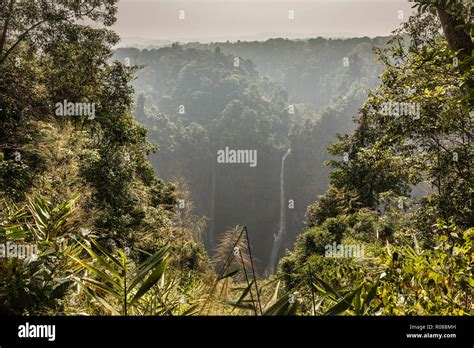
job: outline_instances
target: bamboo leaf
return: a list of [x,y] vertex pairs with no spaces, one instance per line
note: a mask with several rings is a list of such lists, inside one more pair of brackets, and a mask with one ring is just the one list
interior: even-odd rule
[[97,249],[98,249],[105,255],[114,263],[118,266],[121,267],[121,263],[105,248],[99,243],[96,240],[92,239],[91,240],[91,241]]
[[264,311],[265,311],[272,306],[276,302],[278,298],[278,294],[280,285],[280,281],[278,281],[274,292],[273,293],[273,294],[269,301],[265,307]]
[[219,281],[233,276],[239,272],[240,271],[238,268],[237,270],[227,273],[227,274],[217,278],[217,281]]
[[237,308],[245,309],[249,309],[254,311],[256,310],[254,305],[249,301],[243,301],[239,303],[237,302],[239,301],[225,301],[224,303],[234,307]]
[[76,257],[71,255],[67,255],[69,257],[85,268],[89,270],[93,273],[101,278],[103,282],[108,282],[112,284],[118,288],[121,288],[121,285],[118,283],[111,277],[97,268],[85,262],[84,262]]
[[196,310],[198,306],[198,304],[195,304],[192,306],[184,312],[180,314],[182,315],[180,316],[188,316],[196,314],[196,313],[195,309]]
[[167,252],[168,248],[163,248],[150,257],[144,262],[139,266],[138,271],[132,280],[129,287],[129,291],[133,290],[145,277],[149,271],[156,267],[156,265],[162,262]]
[[9,227],[5,229],[5,234],[8,239],[13,240],[17,240],[22,239],[26,237],[26,232],[19,228],[18,229],[18,225],[14,226],[9,226]]
[[131,302],[131,304],[133,304],[141,298],[161,277],[166,269],[169,261],[167,257],[166,259],[159,263],[159,265],[154,269],[152,273],[142,285],[133,298]]
[[80,242],[78,242],[83,248],[85,250],[90,254],[93,259],[97,261],[114,275],[116,279],[120,284],[121,284],[125,283],[122,277],[110,264],[110,263],[103,259],[100,255],[96,254],[93,250],[84,245]]
[[250,291],[253,284],[254,284],[255,280],[252,280],[242,293],[238,300],[237,299],[237,304],[240,304],[244,299]]
[[112,288],[101,282],[93,279],[92,278],[82,277],[83,278],[79,278],[83,281],[93,285],[98,288],[104,291],[110,295],[120,300],[122,300],[122,296],[116,291]]
[[[335,298],[340,298],[340,296],[336,290],[335,290],[328,284],[321,279],[316,276],[313,276],[313,277],[321,287],[317,286],[318,285],[313,283],[313,284],[317,290],[323,293],[325,293],[327,292],[335,296]],[[322,291],[321,286],[324,290]]]
[[262,314],[265,316],[285,316],[294,314],[296,311],[296,306],[294,303],[290,305],[289,299],[289,295],[287,294],[283,296],[282,296],[279,300]]

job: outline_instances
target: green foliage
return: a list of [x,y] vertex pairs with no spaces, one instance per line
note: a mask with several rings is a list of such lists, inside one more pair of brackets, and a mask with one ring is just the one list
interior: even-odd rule
[[[329,190],[319,201],[308,208],[307,217],[308,230],[299,237],[294,251],[281,260],[280,272],[288,288],[307,293],[303,307],[308,313],[315,305],[308,292],[316,290],[316,314],[340,315],[464,315],[472,312],[472,165],[472,129],[468,86],[472,78],[471,59],[448,48],[449,39],[440,37],[438,20],[429,14],[411,18],[390,42],[388,47],[377,50],[380,59],[387,67],[383,73],[381,87],[370,92],[357,120],[357,128],[352,134],[340,136],[339,141],[330,148],[332,154],[344,158],[328,162],[332,169]],[[366,253],[362,259],[337,259],[323,256],[323,245],[331,242],[330,236],[343,243],[364,243]],[[411,114],[394,105],[413,104],[419,109]],[[414,196],[414,185],[425,189],[423,195]],[[308,277],[308,270],[315,273]]]
[[161,249],[151,256],[144,262],[134,268],[130,263],[125,252],[120,250],[114,255],[107,250],[94,240],[91,242],[97,250],[96,252],[80,242],[81,246],[91,256],[91,261],[85,261],[81,260],[75,256],[70,256],[82,268],[90,272],[90,275],[77,276],[76,280],[87,292],[98,306],[103,307],[105,313],[117,315],[127,315],[135,312],[133,306],[140,306],[139,301],[163,276],[168,263],[167,249]]
[[[0,262],[0,313],[12,315],[54,314],[63,311],[63,301],[72,282],[69,277],[71,265],[65,253],[76,255],[80,252],[75,244],[67,242],[70,235],[78,231],[78,210],[73,207],[75,200],[53,204],[38,196],[20,207],[11,204],[2,214],[0,228],[0,239],[6,253],[10,252],[12,244],[17,251],[14,255],[3,255]],[[24,255],[19,255],[19,248],[26,248]]]
[[[304,294],[305,302],[301,307],[310,312],[311,305],[311,283],[316,293],[317,314],[334,315],[338,314],[353,315],[466,315],[472,311],[472,292],[474,285],[472,281],[472,229],[463,232],[453,225],[448,225],[440,221],[436,228],[441,234],[436,240],[432,248],[422,248],[409,230],[398,240],[396,245],[389,244],[384,248],[372,249],[370,256],[361,261],[353,262],[346,260],[333,260],[319,256],[312,256],[302,264],[294,261],[292,256],[285,257],[280,264],[287,286]],[[308,277],[308,268],[313,270],[314,274]]]
[[[119,49],[114,58],[132,57],[134,62],[145,66],[142,71],[113,60],[112,49],[119,37],[107,29],[115,22],[116,0],[91,2],[0,1],[0,194],[5,197],[0,206],[0,241],[4,251],[9,245],[36,246],[38,251],[25,258],[15,254],[0,258],[0,313],[10,315],[66,314],[161,315],[215,314],[268,315],[465,315],[473,312],[472,120],[473,92],[472,27],[465,4],[459,1],[415,0],[420,14],[407,21],[386,44],[385,39],[326,40],[319,38],[300,42],[278,39],[259,43],[191,44],[146,51]],[[326,187],[329,172],[329,189],[306,211],[307,230],[298,237],[294,249],[280,261],[278,274],[267,280],[258,279],[253,261],[265,258],[272,233],[255,233],[251,242],[246,228],[237,228],[217,236],[224,224],[258,214],[261,218],[249,222],[252,231],[276,227],[277,197],[278,174],[290,174],[285,190],[300,198],[289,230],[299,224],[307,204]],[[216,165],[216,151],[226,146],[258,149],[260,164],[250,185],[248,168],[224,168]],[[96,118],[62,116],[55,114],[55,104],[64,100],[96,105]],[[157,149],[147,138],[160,143],[160,153],[152,158],[158,172],[168,179],[189,172],[190,191],[157,178],[147,157]],[[370,92],[352,126],[348,121],[365,97],[363,88],[374,84],[381,65],[373,64],[370,51],[374,42],[383,46],[374,50],[384,67],[379,86]],[[335,244],[362,246],[365,254],[358,257],[335,257],[327,252]],[[218,275],[210,270],[202,243],[205,239],[209,249],[218,244],[215,256]],[[288,148],[292,148],[284,173],[280,173],[281,158]],[[134,100],[132,82],[137,89],[136,122],[132,114]],[[210,216],[209,237],[201,238],[207,222],[203,215]],[[336,133],[349,131],[331,146],[325,150]],[[188,206],[177,211],[178,198],[185,199]],[[350,67],[342,66],[340,59],[349,57]],[[257,190],[264,203],[254,203]],[[90,20],[100,26],[78,24]],[[319,168],[326,160],[331,170]],[[196,200],[196,215],[193,211],[192,199]]]
[[291,303],[290,300],[290,295],[286,295],[284,296],[283,296],[279,299],[263,313],[263,315],[268,316],[287,316],[294,315],[296,312],[297,308],[297,304],[295,303]]
[[[1,83],[0,92],[0,111],[2,115],[2,126],[0,132],[0,144],[3,156],[0,162],[0,192],[22,202],[24,194],[41,191],[45,183],[50,191],[56,191],[58,196],[82,193],[85,215],[100,235],[122,245],[131,242],[127,237],[133,230],[145,232],[145,221],[158,227],[170,226],[176,200],[172,186],[156,178],[146,157],[154,148],[146,141],[146,130],[133,120],[131,113],[133,90],[129,84],[136,70],[117,63],[109,63],[113,45],[117,43],[117,36],[108,30],[76,24],[75,20],[89,19],[110,26],[115,20],[116,0],[106,0],[83,4],[39,2],[29,5],[25,2],[8,2],[12,7],[2,6],[2,17],[8,20],[2,31],[7,40],[0,42],[0,57]],[[96,104],[96,113],[93,121],[82,117],[62,117],[55,114],[55,104],[64,100]]]
[[436,241],[433,249],[422,249],[415,239],[411,246],[408,240],[402,246],[389,249],[384,261],[387,269],[381,276],[381,284],[377,291],[378,296],[383,305],[384,314],[427,315],[435,313],[439,315],[466,315],[472,311],[472,293],[474,286],[472,282],[472,250],[473,246],[472,237],[473,233],[472,229],[463,231],[453,225],[448,225],[441,221],[435,227],[440,234]]
[[[135,306],[149,298],[164,303],[169,293],[178,294],[177,288],[200,282],[203,273],[209,270],[202,246],[194,241],[190,230],[173,227],[177,198],[174,185],[157,178],[146,157],[156,149],[148,143],[146,129],[137,123],[131,114],[133,103],[133,89],[130,84],[136,73],[136,68],[110,61],[113,46],[118,42],[118,36],[107,29],[115,22],[117,0],[104,0],[91,2],[2,1],[0,8],[1,27],[0,36],[0,195],[9,199],[0,203],[3,238],[38,244],[39,254],[36,260],[0,259],[1,313],[26,314],[83,313],[88,311],[85,296],[73,296],[71,285],[72,260],[65,253],[86,264],[90,261],[82,258],[85,251],[75,242],[78,230],[99,240],[104,250],[131,249],[130,264],[142,264],[147,254],[154,254],[173,238],[172,251],[181,256],[173,259],[170,264],[175,274],[163,284],[169,290],[156,285],[158,273],[147,284],[150,289],[136,287],[135,291],[145,291],[131,305]],[[76,103],[95,103],[95,118],[56,115],[56,104],[65,100]],[[176,308],[153,306],[155,314],[185,311],[175,298]],[[96,22],[94,26],[84,25],[85,21]]]
[[471,3],[455,0],[445,0],[441,1],[427,0],[416,0],[413,7],[418,9],[419,13],[425,13],[438,14],[442,11],[453,17],[456,21],[457,27],[455,28],[462,31],[468,35],[472,35],[473,29],[471,18],[471,7],[468,5]]
[[[8,213],[3,219],[0,228],[2,248],[10,249],[13,244],[31,248],[34,253],[26,255],[12,254],[0,260],[0,312],[4,314],[22,315],[70,313],[140,315],[148,314],[161,315],[192,314],[198,305],[192,301],[199,286],[197,274],[184,275],[180,273],[165,275],[170,259],[168,249],[160,249],[152,255],[144,255],[144,261],[139,263],[127,256],[123,250],[118,250],[115,254],[97,242],[90,232],[79,228],[80,217],[80,208],[75,204],[77,199],[54,204],[37,195],[19,208],[14,205],[7,205]],[[78,293],[74,292],[72,286],[74,281],[86,290]],[[190,294],[188,300],[183,300],[186,293]],[[87,296],[94,301],[85,300]]]

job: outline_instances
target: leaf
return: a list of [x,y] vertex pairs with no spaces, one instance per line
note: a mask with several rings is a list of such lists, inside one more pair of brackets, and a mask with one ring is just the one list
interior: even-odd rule
[[196,310],[198,306],[198,304],[195,304],[193,305],[188,309],[182,313],[181,312],[181,316],[185,316],[197,314],[196,313],[195,309]]
[[279,280],[276,286],[275,290],[272,296],[269,301],[265,307],[264,311],[265,311],[269,308],[277,301],[280,284],[280,282]]
[[254,284],[255,280],[252,280],[242,293],[239,299],[237,300],[237,304],[240,304],[244,299],[250,291],[253,284]]
[[361,295],[361,291],[356,292],[356,293],[352,302],[353,302],[353,304],[356,315],[362,315]]
[[7,238],[11,240],[15,240],[24,239],[26,236],[26,232],[24,231],[20,228],[17,227],[20,225],[16,225],[14,226],[10,226],[5,229],[5,234]]
[[254,305],[250,302],[244,301],[240,303],[239,303],[236,301],[225,301],[224,303],[232,306],[238,308],[245,309],[249,309],[254,311],[256,310]]
[[129,286],[129,291],[133,290],[144,278],[148,273],[151,270],[158,264],[163,261],[163,257],[164,258],[168,249],[169,248],[163,248],[158,251],[152,256],[150,257],[139,266],[138,271]]
[[362,314],[365,314],[370,306],[370,304],[375,297],[379,283],[379,281],[378,281],[374,283],[368,292],[364,300],[362,305],[364,310],[364,313]]
[[289,296],[287,293],[286,295],[282,296],[278,301],[263,313],[264,316],[286,316],[295,314],[296,310],[296,303],[290,304],[289,300]]
[[102,298],[99,296],[98,296],[92,292],[87,288],[86,289],[90,296],[98,302],[107,310],[114,315],[119,315],[122,314],[118,311],[110,304]]
[[149,289],[160,279],[167,267],[168,263],[168,258],[165,258],[154,270],[152,273],[142,285],[137,292],[133,298],[131,302],[132,305],[148,292]]
[[118,266],[121,267],[121,263],[105,248],[99,243],[96,240],[92,239],[91,240],[91,241],[94,245],[96,247],[113,262]]
[[102,290],[112,296],[120,300],[122,300],[122,295],[112,288],[101,282],[93,279],[92,278],[82,277],[81,280],[90,284]]
[[315,276],[312,277],[322,286],[324,290],[322,291],[320,290],[322,289],[315,284],[313,284],[316,288],[319,291],[323,293],[328,292],[337,297],[335,298],[339,298],[340,296],[336,290],[335,290],[328,284],[321,279]]
[[336,315],[341,313],[345,311],[351,307],[353,298],[355,297],[358,292],[360,292],[362,285],[355,289],[354,291],[350,292],[343,297],[341,301],[331,308],[324,314],[327,315]]
[[[124,283],[123,277],[110,265],[110,263],[105,260],[99,255],[97,254],[91,249],[79,242],[79,243],[83,248],[85,250],[90,254],[93,259],[97,261],[103,266],[110,272],[113,274],[118,282],[122,284]],[[94,245],[98,245],[98,243],[94,243]]]
[[70,255],[67,256],[72,259],[82,266],[101,278],[103,282],[108,282],[114,285],[118,288],[121,288],[121,285],[114,280],[116,279],[114,279],[99,269],[81,260],[74,256]]
[[223,280],[223,279],[231,277],[238,273],[240,270],[238,269],[236,270],[231,272],[227,274],[217,278],[217,281]]

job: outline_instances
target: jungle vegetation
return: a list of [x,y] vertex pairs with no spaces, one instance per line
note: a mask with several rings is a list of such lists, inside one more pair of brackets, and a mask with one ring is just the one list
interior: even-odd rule
[[[131,48],[113,49],[120,39],[110,28],[117,18],[117,0],[74,2],[0,0],[0,246],[0,315],[472,315],[473,266],[473,103],[472,8],[458,0],[415,0],[418,11],[388,38],[320,39],[297,40],[273,39],[263,42],[190,43],[149,50]],[[285,169],[285,199],[294,203],[286,212],[286,237],[281,248],[277,270],[268,270],[271,245],[279,226],[281,162],[286,151],[291,150]],[[217,166],[215,152],[226,147],[258,150],[258,166]],[[357,246],[358,254],[327,254],[331,247]],[[58,102],[75,107],[67,116],[58,112]]]

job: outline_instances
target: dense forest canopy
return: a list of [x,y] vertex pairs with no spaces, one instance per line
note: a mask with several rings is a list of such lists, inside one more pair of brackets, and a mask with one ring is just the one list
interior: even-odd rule
[[472,313],[473,169],[472,165],[473,77],[472,8],[461,1],[415,0],[418,11],[388,38],[323,39],[298,40],[274,39],[263,42],[178,43],[159,49],[113,49],[120,38],[109,28],[116,20],[118,0],[74,1],[32,1],[0,0],[0,313],[4,315],[199,315],[462,315]]

